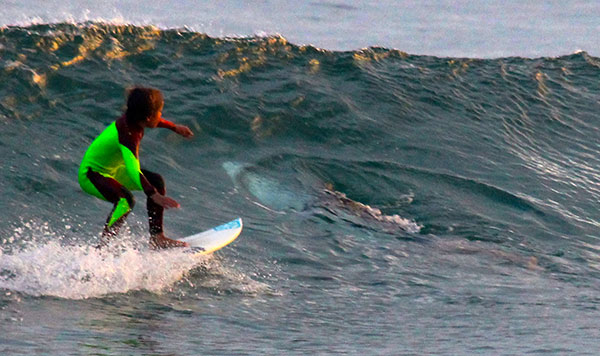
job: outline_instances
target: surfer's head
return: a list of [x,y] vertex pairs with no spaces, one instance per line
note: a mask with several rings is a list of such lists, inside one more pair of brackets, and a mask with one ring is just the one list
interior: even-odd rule
[[160,90],[152,88],[139,87],[135,87],[129,90],[127,102],[127,108],[125,114],[127,118],[128,122],[142,125],[148,127],[156,127],[161,116],[162,109],[164,105],[164,99]]

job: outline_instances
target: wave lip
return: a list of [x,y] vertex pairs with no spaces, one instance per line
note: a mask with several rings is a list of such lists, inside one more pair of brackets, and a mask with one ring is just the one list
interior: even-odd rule
[[[514,56],[534,58],[562,56],[578,49],[594,50],[597,46],[594,41],[595,23],[581,13],[600,13],[600,5],[591,5],[582,0],[553,4],[549,9],[535,2],[508,5],[498,1],[490,1],[473,6],[461,1],[449,7],[420,3],[377,2],[373,3],[344,0],[332,2],[317,1],[299,5],[292,2],[261,2],[248,4],[230,0],[218,4],[206,3],[168,1],[146,6],[131,0],[110,2],[73,1],[53,2],[51,7],[44,2],[24,5],[17,2],[3,3],[3,11],[0,15],[0,26],[23,26],[61,23],[102,22],[114,24],[154,25],[162,29],[186,28],[215,37],[246,37],[265,33],[271,35],[281,34],[294,43],[312,45],[330,50],[345,51],[376,46],[399,49],[411,53],[444,57],[494,58]],[[489,16],[500,13],[504,16]],[[532,18],[536,19],[532,26]]]

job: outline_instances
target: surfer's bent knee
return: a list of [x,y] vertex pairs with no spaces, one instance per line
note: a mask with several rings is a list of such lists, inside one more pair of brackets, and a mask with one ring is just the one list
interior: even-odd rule
[[122,189],[122,197],[119,201],[120,203],[121,199],[126,199],[127,202],[131,210],[135,206],[136,202],[135,198],[132,192],[127,189],[124,186]]
[[107,225],[108,228],[112,227],[115,223],[119,221],[123,218],[126,217],[133,208],[135,204],[135,200],[131,192],[127,191],[128,196],[120,198],[115,204],[114,208],[109,218]]

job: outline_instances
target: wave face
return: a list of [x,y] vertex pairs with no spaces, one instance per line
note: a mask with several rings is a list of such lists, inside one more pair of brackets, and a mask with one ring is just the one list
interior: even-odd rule
[[[202,323],[205,340],[219,339],[218,330],[250,330],[254,336],[231,341],[229,350],[297,354],[326,349],[342,353],[441,353],[570,351],[581,354],[598,324],[585,310],[598,308],[599,233],[599,82],[600,60],[583,52],[558,58],[504,58],[488,60],[416,56],[380,47],[339,53],[293,44],[281,37],[214,38],[195,32],[91,23],[83,25],[63,24],[0,28],[0,118],[1,192],[0,312],[9,322],[10,333],[31,335],[32,345],[47,342],[27,329],[36,323],[38,305],[47,303],[65,337],[56,343],[67,346],[70,340],[88,340],[89,347],[145,353],[148,339],[173,353],[193,353],[193,344],[169,345],[139,323],[155,318],[178,325]],[[138,84],[160,88],[166,99],[163,116],[191,127],[197,136],[189,142],[166,130],[148,130],[142,144],[141,163],[166,177],[169,194],[181,203],[182,210],[166,212],[166,230],[173,236],[185,236],[240,216],[246,222],[242,237],[210,261],[190,261],[182,255],[147,252],[143,195],[128,222],[127,244],[104,257],[91,250],[111,206],[81,192],[76,181],[78,165],[89,142],[123,111],[125,88]],[[107,326],[114,334],[93,327],[81,334],[68,333],[82,317]],[[117,342],[122,319],[132,321],[136,338]],[[575,320],[580,330],[568,338],[554,326]],[[218,353],[222,344],[204,343],[206,353]],[[502,326],[504,338],[481,336]],[[99,307],[114,319],[105,319],[92,313]],[[464,344],[451,337],[458,327]],[[72,313],[64,313],[75,299],[77,307]],[[24,345],[5,343],[8,351]],[[198,332],[182,331],[183,339]]]

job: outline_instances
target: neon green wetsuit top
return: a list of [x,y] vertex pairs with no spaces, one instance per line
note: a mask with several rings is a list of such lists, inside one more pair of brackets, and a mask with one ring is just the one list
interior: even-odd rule
[[[116,204],[113,214],[117,214],[116,219],[128,212],[133,202],[127,202],[125,198],[113,198],[110,193],[114,191],[114,181],[105,179],[94,179],[95,173],[107,178],[111,178],[127,189],[136,191],[143,190],[148,197],[157,192],[156,188],[148,181],[142,172],[139,159],[139,145],[144,133],[143,127],[128,123],[127,118],[123,116],[110,124],[91,144],[82,159],[78,174],[78,180],[81,187],[85,192],[104,200],[110,201]],[[172,122],[162,119],[157,126],[174,130],[175,126]]]

